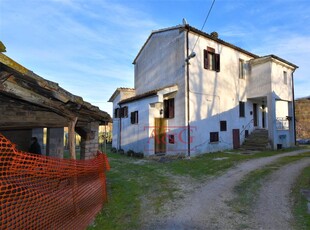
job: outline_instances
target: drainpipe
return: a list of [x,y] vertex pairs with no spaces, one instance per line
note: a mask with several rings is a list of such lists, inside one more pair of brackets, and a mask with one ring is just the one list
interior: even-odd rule
[[292,88],[293,104],[293,113],[294,119],[292,119],[294,131],[294,144],[296,147],[296,123],[295,118],[296,120],[295,115],[295,102],[294,87],[294,75],[293,75],[296,69],[295,68],[292,72]]
[[188,147],[187,145],[188,151],[188,156],[190,159],[190,142],[191,138],[190,129],[190,97],[189,92],[190,94],[189,79],[189,65],[190,65],[188,57],[189,57],[189,32],[190,28],[188,27],[187,26],[186,37],[186,55],[187,59],[186,63],[187,69],[187,104],[187,127],[188,125],[187,134],[188,139],[187,137]]
[[119,151],[121,148],[121,136],[122,138],[121,133],[122,129],[121,116],[121,105],[119,105]]

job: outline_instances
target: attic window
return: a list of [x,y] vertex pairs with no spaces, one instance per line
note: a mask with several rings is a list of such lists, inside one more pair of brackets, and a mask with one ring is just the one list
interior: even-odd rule
[[283,71],[283,81],[286,86],[288,83],[287,76],[287,72],[285,71]]
[[239,59],[239,60],[239,77],[240,79],[244,79],[245,77],[244,61],[245,60]]
[[204,68],[206,69],[213,70],[217,72],[221,71],[220,70],[220,54],[216,54],[215,51],[215,49],[208,46],[206,50],[204,50]]

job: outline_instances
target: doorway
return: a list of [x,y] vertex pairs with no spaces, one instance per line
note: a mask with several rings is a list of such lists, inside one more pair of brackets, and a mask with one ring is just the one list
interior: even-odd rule
[[262,128],[266,128],[266,112],[265,105],[262,105]]
[[257,109],[257,104],[255,103],[253,103],[253,117],[254,127],[257,127],[258,126],[258,122]]
[[167,120],[164,118],[155,118],[155,129],[154,131],[155,135],[154,140],[155,154],[165,154],[166,152],[166,126]]
[[240,130],[238,129],[234,129],[232,130],[233,134],[233,149],[237,149],[240,148]]

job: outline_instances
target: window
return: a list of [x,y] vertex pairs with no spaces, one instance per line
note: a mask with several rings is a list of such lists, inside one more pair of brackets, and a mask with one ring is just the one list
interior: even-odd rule
[[168,136],[169,144],[174,144],[175,142],[175,136],[174,135],[170,135]]
[[120,116],[120,112],[119,108],[116,108],[114,111],[114,118],[119,118]]
[[133,111],[135,112],[131,112],[131,124],[137,124],[138,122],[138,111]]
[[123,106],[120,110],[120,117],[123,118],[127,118],[128,116],[128,108],[126,105],[124,108]]
[[174,98],[172,98],[170,99],[164,100],[164,118],[174,118]]
[[219,140],[219,133],[217,132],[210,132],[210,142],[218,142]]
[[227,131],[227,121],[220,121],[220,131]]
[[244,61],[245,60],[239,59],[239,60],[239,77],[240,79],[244,79],[245,77]]
[[239,117],[245,117],[245,102],[239,101]]
[[288,84],[287,73],[286,71],[283,71],[283,80],[285,85],[287,85]]
[[220,55],[215,53],[215,50],[213,48],[207,47],[207,50],[204,50],[204,68],[206,69],[213,70],[219,72],[220,70]]

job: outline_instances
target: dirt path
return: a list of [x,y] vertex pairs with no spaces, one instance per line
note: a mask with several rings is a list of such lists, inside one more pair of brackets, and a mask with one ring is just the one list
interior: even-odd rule
[[234,213],[227,204],[227,202],[233,199],[234,195],[232,190],[245,175],[251,171],[258,169],[282,157],[297,155],[309,150],[299,150],[297,151],[291,152],[268,157],[250,160],[238,165],[224,174],[207,182],[206,184],[195,190],[191,193],[186,195],[185,199],[179,200],[176,203],[170,204],[174,209],[169,208],[169,203],[167,208],[169,211],[157,216],[150,216],[147,221],[147,225],[142,227],[145,229],[172,230],[175,229],[179,230],[186,229],[206,229],[210,230],[215,229],[237,229],[246,228],[243,225],[244,222],[248,223],[241,214]]
[[259,198],[257,204],[257,206],[254,211],[255,215],[255,219],[258,225],[257,229],[292,229],[292,220],[291,205],[290,194],[292,186],[294,182],[302,170],[306,167],[310,165],[310,160],[308,157],[297,162],[292,163],[283,167],[271,175],[268,180],[261,189]]

